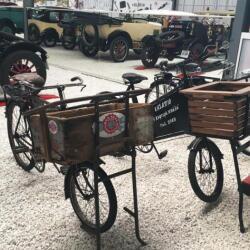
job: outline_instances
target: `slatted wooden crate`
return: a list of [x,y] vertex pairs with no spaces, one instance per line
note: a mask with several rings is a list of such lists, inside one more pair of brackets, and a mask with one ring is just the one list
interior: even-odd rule
[[[43,119],[40,114],[32,115],[30,120],[34,144],[34,148],[38,158],[63,164],[74,163],[90,160],[93,160],[95,152],[95,144],[94,135],[95,131],[94,120],[95,109],[92,107],[87,107],[69,110],[53,112],[47,113],[47,118]],[[124,137],[125,121],[125,103],[114,103],[112,104],[100,105],[100,117],[99,121],[100,139],[102,146],[100,146],[100,156],[114,153],[124,149],[125,145]],[[149,104],[137,104],[129,104],[129,143],[132,145],[142,145],[153,141],[153,127],[152,106]]]
[[[250,83],[220,82],[214,82],[183,90],[180,92],[188,97],[188,108],[191,131],[192,133],[225,138],[237,138],[243,134],[243,132],[249,130],[248,122],[249,121],[248,116],[249,105],[247,96],[250,92]],[[243,128],[248,128],[247,130]]]

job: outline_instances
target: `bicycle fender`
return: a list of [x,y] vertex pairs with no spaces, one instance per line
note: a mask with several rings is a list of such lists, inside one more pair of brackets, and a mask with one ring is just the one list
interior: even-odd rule
[[219,159],[223,159],[223,155],[222,153],[216,144],[211,140],[205,137],[196,137],[190,144],[188,147],[188,150],[192,151],[193,150],[197,150],[197,147],[198,149],[200,143],[203,143],[204,139],[205,140],[216,150],[216,154],[221,158]]
[[70,167],[65,177],[64,182],[64,189],[65,199],[67,200],[70,196],[70,179],[72,175],[73,170],[74,172],[74,167]]

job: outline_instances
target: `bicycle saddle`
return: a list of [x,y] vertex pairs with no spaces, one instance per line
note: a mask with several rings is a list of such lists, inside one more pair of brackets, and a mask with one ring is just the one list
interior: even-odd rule
[[130,84],[134,84],[139,83],[144,80],[147,80],[148,78],[142,75],[141,75],[134,73],[124,73],[122,76],[123,79],[127,80]]
[[39,75],[35,73],[21,73],[23,74],[18,74],[14,76],[13,75],[13,80],[18,81],[24,81],[28,82],[38,88],[44,87],[43,86],[45,82],[45,80]]

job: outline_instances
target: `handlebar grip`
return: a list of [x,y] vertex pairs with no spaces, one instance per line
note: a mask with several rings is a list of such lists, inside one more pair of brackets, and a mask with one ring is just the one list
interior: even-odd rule
[[78,78],[79,77],[75,77],[71,78],[71,80],[72,82],[77,80]]

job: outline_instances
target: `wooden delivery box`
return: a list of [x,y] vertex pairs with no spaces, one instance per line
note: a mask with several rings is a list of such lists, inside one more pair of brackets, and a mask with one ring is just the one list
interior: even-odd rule
[[192,133],[225,138],[237,138],[243,134],[244,128],[248,128],[248,97],[247,97],[250,92],[250,83],[222,82],[213,82],[183,90],[180,92],[188,97],[188,108],[191,131]]
[[[31,116],[31,127],[36,155],[38,158],[63,164],[80,162],[88,160],[93,160],[95,152],[95,139],[94,135],[95,131],[94,116],[95,109],[92,107],[81,108],[47,113],[47,119],[43,120],[39,113]],[[104,145],[100,146],[100,156],[114,153],[120,151],[125,148],[125,142],[121,140],[125,135],[125,103],[114,103],[112,104],[100,105],[99,127],[100,133],[100,142]],[[132,145],[142,145],[153,141],[153,127],[152,106],[149,104],[129,104],[129,136],[131,139],[129,143]]]

